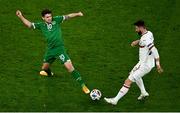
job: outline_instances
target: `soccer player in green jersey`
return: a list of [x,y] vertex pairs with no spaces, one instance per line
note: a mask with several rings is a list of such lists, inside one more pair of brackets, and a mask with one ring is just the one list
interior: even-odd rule
[[65,20],[67,20],[75,17],[79,17],[83,16],[83,12],[73,13],[61,16],[52,16],[52,12],[48,9],[46,9],[42,11],[41,14],[43,21],[41,22],[36,22],[38,23],[31,22],[24,17],[21,11],[17,10],[16,13],[16,14],[24,24],[26,26],[29,28],[38,29],[43,33],[47,42],[48,46],[46,52],[44,56],[44,62],[42,66],[42,70],[40,71],[40,75],[45,76],[52,76],[53,74],[50,69],[50,65],[57,59],[61,59],[60,60],[64,65],[68,71],[69,72],[71,73],[73,77],[81,86],[84,93],[88,94],[90,91],[85,84],[82,79],[80,74],[79,73],[74,67],[70,59],[65,50],[64,45],[63,39],[62,37],[61,28],[60,24]]

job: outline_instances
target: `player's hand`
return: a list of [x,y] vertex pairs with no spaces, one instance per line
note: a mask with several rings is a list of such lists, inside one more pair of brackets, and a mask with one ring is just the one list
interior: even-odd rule
[[83,13],[82,12],[78,12],[78,16],[83,16]]
[[23,16],[22,15],[21,11],[17,10],[16,13],[17,16],[19,17]]
[[135,43],[134,40],[131,44],[132,47],[135,47]]
[[136,40],[137,41],[133,41],[131,44],[132,47],[134,47],[140,42]]
[[157,70],[159,74],[163,73],[163,70],[160,65],[157,65]]

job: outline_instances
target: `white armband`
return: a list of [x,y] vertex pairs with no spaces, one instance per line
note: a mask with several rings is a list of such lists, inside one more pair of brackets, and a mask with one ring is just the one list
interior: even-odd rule
[[35,25],[33,24],[35,23],[31,23],[31,27],[32,25],[33,29],[36,29]]
[[157,48],[156,47],[152,47],[152,49],[151,50],[155,59],[159,58],[159,54]]
[[70,18],[66,15],[64,15],[63,18],[63,20],[68,20]]

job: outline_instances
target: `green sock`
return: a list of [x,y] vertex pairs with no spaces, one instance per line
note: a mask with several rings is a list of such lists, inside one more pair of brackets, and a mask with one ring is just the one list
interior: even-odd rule
[[76,70],[73,70],[75,71],[71,71],[73,72],[71,73],[73,77],[81,86],[82,87],[85,85],[84,82],[81,77],[80,73]]

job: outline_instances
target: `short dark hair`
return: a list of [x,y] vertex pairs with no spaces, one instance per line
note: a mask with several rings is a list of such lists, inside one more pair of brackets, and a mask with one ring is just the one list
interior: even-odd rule
[[45,10],[42,10],[41,14],[43,18],[46,14],[52,14],[52,11],[48,9],[44,9]]
[[134,25],[140,27],[145,27],[145,22],[143,20],[139,20],[135,22]]

